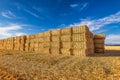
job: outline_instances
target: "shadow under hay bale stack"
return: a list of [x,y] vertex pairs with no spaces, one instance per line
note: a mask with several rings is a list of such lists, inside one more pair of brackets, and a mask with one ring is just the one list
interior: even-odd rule
[[61,46],[60,45],[60,30],[51,30],[51,43],[50,41],[51,49],[50,47],[51,54],[56,55],[57,54],[61,54],[60,51]]
[[61,43],[61,50],[60,48],[61,54],[66,55],[71,55],[72,50],[71,52],[72,42],[72,28],[62,28],[64,29],[60,29],[61,33],[61,38],[60,36],[61,40],[60,39]]
[[72,36],[72,55],[79,56],[86,56],[94,53],[93,37],[93,35],[89,30],[89,28],[85,25],[81,25],[83,26],[76,26],[72,28],[73,35]]
[[95,53],[104,53],[105,51],[104,45],[105,45],[104,41],[105,39],[105,35],[103,34],[95,34],[94,37],[94,43]]

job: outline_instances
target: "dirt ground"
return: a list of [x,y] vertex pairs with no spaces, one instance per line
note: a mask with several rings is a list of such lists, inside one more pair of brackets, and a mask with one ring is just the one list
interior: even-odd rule
[[105,48],[106,50],[104,54],[96,54],[92,56],[84,57],[69,56],[59,55],[42,54],[32,53],[22,53],[9,51],[0,51],[0,80],[120,80],[120,47],[118,46],[106,46]]

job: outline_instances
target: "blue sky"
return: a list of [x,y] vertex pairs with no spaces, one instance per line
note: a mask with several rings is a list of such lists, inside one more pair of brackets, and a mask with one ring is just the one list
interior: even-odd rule
[[1,0],[0,5],[0,38],[4,38],[13,36],[17,36],[27,34],[33,34],[46,31],[48,30],[61,28],[70,26],[86,24],[94,34],[99,33],[103,33],[107,35],[106,40],[106,44],[120,44],[120,0]]

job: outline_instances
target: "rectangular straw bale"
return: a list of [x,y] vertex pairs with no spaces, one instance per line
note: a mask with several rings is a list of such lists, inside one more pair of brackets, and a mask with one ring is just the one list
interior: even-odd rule
[[89,31],[89,29],[86,25],[82,25],[80,26],[76,26],[72,27],[73,34],[74,33],[81,33]]
[[86,49],[73,49],[72,55],[77,56],[85,57],[87,52]]
[[51,42],[51,47],[54,48],[60,48],[61,46],[60,47],[60,42]]
[[27,51],[28,53],[29,49],[28,47],[27,47],[25,47],[25,51]]
[[38,52],[39,50],[38,46],[37,48],[36,46],[34,49],[35,52]]
[[51,40],[51,36],[45,36],[44,39],[45,42],[50,42]]
[[39,44],[39,48],[43,48],[44,47],[44,43],[37,43]]
[[61,48],[71,48],[72,46],[72,42],[61,42]]
[[30,47],[33,48],[34,46],[34,44],[32,43],[30,43]]
[[60,48],[50,48],[50,51],[52,55],[59,55],[60,53]]
[[34,43],[34,39],[30,39],[30,43]]
[[72,33],[72,28],[64,28],[60,29],[62,35],[71,35]]
[[43,37],[39,37],[38,40],[38,42],[44,42],[44,38]]
[[47,32],[43,32],[44,36],[51,36],[51,31],[45,31]]
[[52,36],[51,39],[51,41],[54,41],[52,42],[56,41],[60,41],[60,36]]
[[36,42],[34,45],[35,48],[38,48],[39,46],[38,42],[37,44]]
[[61,53],[61,54],[66,55],[71,55],[71,51],[72,52],[70,48],[62,48],[60,49]]
[[35,35],[33,34],[31,35],[29,35],[30,40],[31,39],[34,39],[35,37]]
[[94,44],[95,49],[98,48],[96,49],[101,49],[102,48],[103,49],[104,48],[104,44]]
[[30,47],[29,50],[31,52],[35,51],[33,50],[35,49]]
[[73,42],[72,44],[72,48],[75,49],[86,49],[87,47],[87,46],[86,42]]
[[68,41],[66,42],[72,41],[72,39],[71,35],[61,35],[61,41]]
[[43,38],[44,37],[44,33],[39,33],[38,36],[39,38]]
[[44,48],[43,47],[39,47],[38,50],[38,52],[43,54],[44,52]]
[[95,49],[95,53],[104,53],[104,48],[102,49]]
[[59,36],[60,34],[60,30],[51,30],[52,37],[53,36]]
[[26,38],[26,36],[20,36],[21,41],[22,40],[25,40]]
[[94,39],[94,43],[97,44],[104,44],[104,39]]
[[52,54],[50,52],[50,48],[44,48],[44,49],[43,53],[46,54]]
[[72,39],[72,41],[87,41],[87,39],[85,35],[83,34],[73,34]]
[[102,39],[100,38],[105,39],[105,34],[95,34],[94,37],[94,39]]
[[44,44],[44,48],[50,48],[51,47],[51,43],[49,42],[45,42]]

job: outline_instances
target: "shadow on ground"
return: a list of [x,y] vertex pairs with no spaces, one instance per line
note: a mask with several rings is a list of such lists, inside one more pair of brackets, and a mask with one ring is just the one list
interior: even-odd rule
[[119,56],[120,58],[120,50],[106,50],[105,53],[96,53],[92,55],[89,56],[94,57],[106,57],[109,56],[107,57],[112,56],[117,56],[115,57]]

